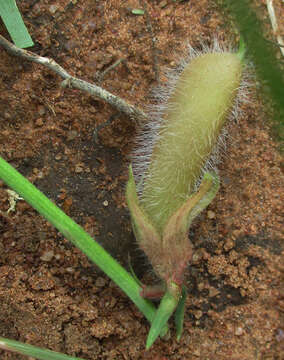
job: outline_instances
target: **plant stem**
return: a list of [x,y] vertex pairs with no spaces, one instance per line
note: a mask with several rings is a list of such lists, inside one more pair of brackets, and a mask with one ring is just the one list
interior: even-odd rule
[[85,359],[70,356],[56,352],[46,349],[44,349],[13,340],[5,339],[7,338],[0,337],[0,348],[6,350],[33,357],[42,360],[83,360]]
[[40,64],[57,74],[64,79],[60,86],[65,87],[69,87],[81,90],[86,92],[105,101],[115,108],[120,112],[124,113],[129,116],[135,119],[144,122],[147,118],[146,114],[140,109],[130,104],[121,98],[96,85],[83,80],[73,76],[69,73],[61,66],[54,60],[50,58],[40,56],[33,52],[21,49],[11,43],[2,36],[0,34],[0,45],[4,47],[11,55],[19,57],[27,60],[33,62]]
[[69,240],[84,253],[110,277],[128,296],[151,323],[156,310],[153,304],[147,300],[143,299],[139,294],[140,286],[136,283],[135,279],[93,239],[77,224],[61,210],[55,205],[42,193],[32,184],[10,165],[5,160],[0,157],[0,177],[4,182],[21,196],[35,209],[51,223]]
[[187,290],[185,286],[183,284],[182,289],[182,295],[177,306],[175,313],[175,320],[176,330],[177,340],[179,341],[182,335],[183,329],[184,317],[186,301],[187,294]]
[[179,301],[181,289],[180,290],[179,286],[172,282],[168,288],[160,303],[155,316],[151,325],[150,331],[149,331],[146,343],[146,350],[150,349],[150,348],[157,338],[173,313]]

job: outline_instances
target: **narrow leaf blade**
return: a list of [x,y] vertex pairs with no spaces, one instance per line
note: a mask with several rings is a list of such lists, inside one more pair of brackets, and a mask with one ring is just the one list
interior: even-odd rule
[[179,301],[180,295],[180,289],[176,284],[172,283],[172,289],[175,291],[171,291],[171,289],[168,289],[163,297],[157,310],[148,335],[146,343],[146,347],[147,351],[151,347],[158,337],[163,331],[163,329],[167,323],[168,319],[170,318],[174,311]]
[[18,8],[16,4],[15,0],[0,0],[0,15],[14,43],[17,47],[21,48],[25,48],[33,46],[34,44],[30,35],[23,21],[22,17]]
[[1,349],[10,351],[25,355],[41,360],[85,360],[77,357],[69,356],[65,354],[64,354],[41,348],[27,344],[21,342],[0,337],[0,347]]
[[177,308],[175,314],[175,320],[176,330],[177,340],[179,341],[181,337],[183,330],[184,316],[185,310],[185,306],[187,294],[186,288],[184,285],[182,288],[182,295],[177,306]]

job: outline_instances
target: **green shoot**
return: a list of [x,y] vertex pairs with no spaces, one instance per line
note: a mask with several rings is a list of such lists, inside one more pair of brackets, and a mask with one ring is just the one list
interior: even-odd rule
[[274,105],[275,132],[278,138],[283,141],[284,135],[284,109],[283,92],[284,84],[283,67],[281,67],[281,62],[277,59],[275,46],[268,41],[263,34],[263,24],[253,9],[251,1],[245,0],[232,1],[230,0],[226,0],[222,2],[222,4],[232,16],[236,24],[245,43],[247,51],[247,55],[252,59],[255,65],[257,73],[265,86],[265,92],[267,88]]
[[0,347],[1,349],[10,351],[29,356],[37,359],[44,360],[83,360],[85,359],[70,356],[49,350],[26,344],[18,341],[6,339],[7,338],[0,337]]
[[146,344],[147,351],[153,344],[159,335],[174,311],[179,301],[180,295],[180,291],[179,286],[172,282],[168,287],[167,291],[163,297],[157,310],[156,315],[151,325]]
[[182,294],[178,304],[177,308],[175,312],[175,321],[177,340],[179,341],[181,337],[183,330],[184,317],[186,301],[187,293],[186,287],[183,284],[182,289]]
[[140,295],[140,287],[132,276],[122,267],[76,223],[54,204],[32,184],[10,165],[0,157],[0,177],[4,182],[21,196],[35,209],[51,223],[69,240],[84,253],[112,279],[129,297],[151,323],[155,315],[155,308],[153,304],[147,300],[143,299]]
[[33,46],[34,44],[30,35],[24,23],[18,8],[16,4],[15,0],[0,0],[0,15],[13,41],[17,47],[21,48],[25,48]]

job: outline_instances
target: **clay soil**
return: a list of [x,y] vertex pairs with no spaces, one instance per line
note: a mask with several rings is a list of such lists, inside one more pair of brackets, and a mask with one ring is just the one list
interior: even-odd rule
[[[264,106],[258,91],[253,88],[250,103],[242,105],[238,122],[230,126],[230,137],[223,160],[219,166],[222,186],[214,201],[193,226],[190,235],[195,251],[187,276],[188,295],[183,337],[178,343],[175,338],[174,327],[171,320],[171,339],[157,341],[149,352],[144,350],[149,325],[142,315],[117,286],[24,201],[17,201],[14,211],[7,212],[11,205],[6,185],[0,184],[0,307],[0,335],[86,359],[235,359],[284,359],[283,232],[283,219],[281,215],[284,191],[279,144],[271,134],[268,112]],[[128,267],[128,253],[136,273],[146,281],[152,277],[150,267],[135,243],[124,195],[128,164],[138,128],[134,121],[100,100],[77,90],[60,88],[61,78],[44,67],[9,55],[0,48],[0,140],[0,154],[90,233],[124,266]],[[188,43],[200,50],[200,43],[211,44],[214,35],[223,43],[234,43],[236,30],[215,3],[207,0],[191,1],[145,1],[148,14],[134,15],[131,10],[144,8],[140,1],[50,0],[27,0],[18,2],[35,44],[31,50],[42,56],[51,57],[73,75],[95,83],[135,105],[144,108],[149,101],[149,91],[164,76],[160,75],[166,68],[175,68]],[[264,0],[257,5],[268,32],[273,39]],[[278,19],[284,18],[284,4],[279,0],[274,2]],[[0,359],[25,359],[20,355],[0,351]],[[118,60],[123,60],[113,69],[100,76]],[[9,37],[1,24],[1,34]]]

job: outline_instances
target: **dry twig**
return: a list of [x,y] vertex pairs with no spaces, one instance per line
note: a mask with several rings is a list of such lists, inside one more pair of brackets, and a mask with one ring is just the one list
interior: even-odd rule
[[106,90],[96,85],[95,85],[71,75],[68,72],[52,59],[40,56],[32,52],[18,48],[13,44],[0,35],[0,43],[7,51],[9,53],[15,56],[23,58],[29,61],[35,62],[44,66],[48,68],[63,78],[62,87],[68,87],[75,88],[89,93],[90,94],[103,100],[109,104],[114,107],[120,112],[124,113],[133,118],[142,121],[146,119],[147,117],[143,111],[136,107],[127,103],[126,101],[117,96],[112,94]]
[[125,59],[122,58],[122,59],[117,60],[114,64],[110,65],[107,69],[100,73],[97,73],[95,76],[95,80],[99,83],[101,83],[104,78],[106,74],[118,66],[120,63],[125,62]]
[[272,0],[267,0],[267,8],[273,31],[275,36],[276,36],[279,47],[282,54],[284,57],[284,42],[282,38],[278,32],[278,27],[277,20],[274,9]]

